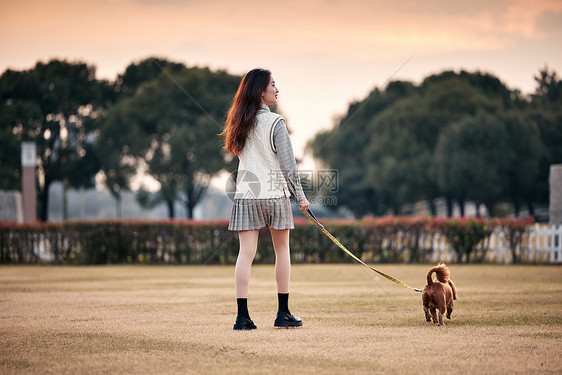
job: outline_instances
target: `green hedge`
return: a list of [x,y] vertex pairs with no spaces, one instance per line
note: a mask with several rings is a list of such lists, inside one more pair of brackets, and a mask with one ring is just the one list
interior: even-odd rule
[[[219,264],[235,264],[238,248],[237,232],[227,231],[228,221],[204,221],[184,220],[162,221],[113,220],[109,221],[83,221],[56,223],[19,224],[0,222],[0,262],[5,263],[107,264],[112,263],[147,263],[200,264],[204,262]],[[430,262],[433,251],[433,239],[436,235],[445,237],[457,254],[457,261],[470,261],[470,255],[479,247],[484,250],[486,239],[499,225],[515,247],[522,245],[517,240],[533,221],[528,219],[490,220],[402,217],[390,217],[372,218],[366,217],[361,220],[322,220],[324,226],[349,249],[365,261],[374,263],[395,262]],[[290,239],[292,258],[295,263],[352,262],[350,258],[338,248],[313,225],[304,218],[297,218]],[[255,263],[273,263],[275,257],[271,240],[266,229],[262,229]]]

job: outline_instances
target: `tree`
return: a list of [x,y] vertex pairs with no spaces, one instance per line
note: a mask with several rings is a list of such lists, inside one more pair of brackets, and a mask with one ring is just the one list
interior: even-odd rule
[[512,201],[515,215],[519,215],[522,204],[526,204],[530,213],[533,214],[533,204],[536,198],[536,190],[537,178],[539,175],[539,167],[541,151],[541,142],[539,129],[535,122],[525,119],[524,114],[520,110],[508,112],[502,115],[500,119],[504,123],[506,130],[508,145],[511,152],[511,158],[508,163],[506,173],[506,190],[503,197]]
[[374,134],[370,143],[365,150],[367,160],[369,160],[366,177],[369,183],[380,195],[395,214],[399,214],[399,207],[404,204],[414,202],[415,200],[427,198],[430,203],[431,210],[435,215],[435,207],[432,203],[433,199],[439,196],[439,191],[431,173],[433,148],[436,142],[435,136],[444,124],[436,119],[434,113],[428,110],[420,96],[416,95],[397,102],[374,118],[369,125],[369,133]]
[[[420,87],[427,108],[433,116],[433,122],[440,125],[435,130],[433,144],[429,146],[434,158],[438,139],[440,134],[445,131],[454,123],[475,116],[479,113],[488,113],[493,114],[501,112],[504,108],[512,106],[511,99],[511,93],[500,80],[493,76],[479,72],[471,73],[463,71],[456,73],[452,71],[447,71],[431,76],[425,79]],[[448,190],[442,190],[443,185],[439,181],[438,170],[435,159],[432,166],[428,172],[433,176],[431,182],[439,188],[434,193],[445,197],[447,204],[447,213],[450,218],[453,213],[453,204],[455,199]],[[466,198],[462,193],[456,197],[462,214],[464,214],[464,205]],[[455,151],[451,150],[450,157],[458,157],[453,155]],[[427,199],[433,199],[429,195]]]
[[[37,146],[38,174],[38,207],[40,220],[47,220],[49,189],[53,181],[60,180],[73,187],[91,186],[98,166],[92,154],[93,129],[87,125],[86,119],[94,116],[106,104],[104,98],[109,91],[109,83],[95,79],[95,67],[82,62],[68,62],[54,59],[46,63],[38,62],[32,69],[23,71],[6,70],[0,78],[0,118],[5,125],[3,135],[9,138],[7,145],[10,152],[14,151],[15,144],[19,145],[23,141],[35,141]],[[19,152],[16,152],[9,164],[17,172],[4,180],[13,183],[20,170]]]
[[562,163],[562,82],[558,77],[555,71],[551,71],[546,67],[539,72],[535,79],[537,83],[537,88],[535,93],[532,97],[531,103],[525,109],[523,121],[536,124],[539,133],[540,141],[540,147],[538,173],[535,184],[530,195],[527,199],[527,204],[531,213],[533,213],[533,203],[540,203],[544,204],[548,203],[549,197],[549,181],[550,165],[555,164]]
[[128,155],[130,147],[129,144],[131,140],[139,138],[138,130],[127,121],[128,115],[123,111],[128,107],[122,103],[122,105],[113,107],[108,111],[94,120],[97,124],[99,130],[96,142],[94,148],[94,152],[100,166],[100,172],[103,178],[103,182],[116,201],[116,216],[121,219],[121,195],[123,189],[128,189],[132,177],[136,174],[137,168],[137,163],[135,159]]
[[556,71],[551,71],[547,66],[538,72],[540,73],[534,77],[534,78],[538,85],[534,95],[532,97],[534,103],[550,106],[559,106],[562,101],[562,80],[558,79]]
[[[21,101],[14,103],[9,99],[6,101],[2,100],[0,104],[0,134],[0,189],[11,190],[21,190],[21,145],[22,137],[17,137],[14,133],[14,123],[16,128],[15,132],[23,132],[24,124],[27,129],[35,120],[41,117],[37,108],[31,103],[25,103]],[[0,87],[5,79],[4,76],[0,77]]]
[[139,86],[134,95],[117,103],[107,114],[104,127],[109,132],[124,132],[125,138],[120,141],[122,153],[120,161],[127,160],[137,165],[144,164],[147,168],[147,172],[159,182],[161,186],[159,197],[167,204],[170,217],[175,217],[174,202],[182,198],[188,213],[188,217],[192,217],[194,207],[203,195],[210,181],[211,176],[225,167],[225,156],[221,151],[221,140],[218,136],[222,128],[221,124],[238,84],[240,77],[230,75],[223,71],[213,72],[206,68],[178,68],[174,64],[175,70],[162,72],[158,77]]
[[[95,153],[99,162],[104,184],[116,201],[117,210],[117,217],[121,218],[121,191],[130,189],[131,180],[136,174],[139,167],[139,160],[130,154],[131,144],[138,148],[144,134],[139,133],[139,129],[129,122],[129,118],[135,114],[126,113],[132,108],[127,102],[133,96],[141,85],[157,78],[165,68],[168,75],[186,68],[183,64],[156,57],[149,57],[138,62],[129,64],[123,73],[119,75],[113,85],[113,93],[111,97],[112,103],[123,102],[111,110],[100,114],[95,121],[96,127],[100,129],[95,148]],[[162,200],[150,201],[147,195],[138,198],[142,205],[149,208]],[[150,109],[141,108],[142,112]]]
[[[473,95],[484,95],[487,99],[492,99],[496,102],[495,106],[502,108],[510,108],[519,101],[514,92],[507,88],[505,84],[495,76],[486,73],[478,72],[468,72],[463,70],[458,73],[451,71],[447,71],[427,77],[422,83],[420,87],[423,92],[425,92],[425,96],[432,97],[437,107],[447,107],[450,109],[457,109],[458,114],[467,113],[476,114],[476,110],[484,110],[491,104],[476,98],[464,101],[463,92],[470,88],[476,89],[469,98]],[[434,93],[428,95],[427,91],[433,88],[438,88]],[[438,89],[443,85],[449,85],[448,89],[444,90]],[[447,104],[443,106],[446,101]]]
[[410,82],[394,81],[389,84],[384,92],[375,88],[364,101],[351,103],[346,114],[335,120],[335,125],[332,130],[321,132],[307,145],[307,150],[326,167],[338,170],[339,186],[337,195],[338,204],[347,205],[358,217],[370,213],[381,213],[386,209],[379,195],[366,179],[366,172],[369,162],[364,152],[374,134],[369,130],[369,122],[376,115],[399,100],[415,93],[415,88]]
[[494,208],[504,191],[509,161],[513,159],[512,151],[509,146],[507,131],[501,119],[496,116],[482,113],[474,117],[468,117],[451,125],[440,134],[435,153],[435,162],[437,170],[437,180],[441,189],[460,202],[461,216],[464,216],[464,203],[468,198],[484,203],[490,215],[494,216]]
[[[487,74],[448,71],[427,77],[419,87],[407,82],[391,82],[385,91],[374,90],[365,100],[350,105],[347,115],[336,122],[334,129],[320,133],[309,145],[309,150],[328,167],[340,169],[341,187],[337,203],[348,204],[356,214],[361,215],[368,209],[375,213],[384,213],[389,209],[395,213],[399,212],[401,206],[421,200],[428,200],[432,213],[436,214],[434,199],[441,196],[447,198],[450,215],[453,201],[452,191],[442,189],[444,181],[438,182],[434,159],[439,135],[457,122],[476,117],[480,113],[494,115],[522,106],[520,98],[495,77]],[[454,189],[461,205],[468,196],[458,189]],[[449,149],[447,157],[457,158],[455,149]],[[319,150],[324,144],[329,145],[326,150]],[[443,163],[448,163],[452,160],[442,159]],[[370,206],[365,204],[368,196]]]
[[114,90],[118,99],[125,97],[129,97],[133,96],[141,85],[158,77],[165,69],[169,74],[184,69],[185,65],[181,63],[171,61],[167,59],[154,56],[142,60],[136,63],[132,63],[128,65],[123,73],[119,74],[114,84]]

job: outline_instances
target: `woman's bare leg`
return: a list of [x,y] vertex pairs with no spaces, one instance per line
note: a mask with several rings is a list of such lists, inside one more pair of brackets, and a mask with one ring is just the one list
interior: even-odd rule
[[283,230],[277,230],[270,228],[270,231],[276,256],[275,267],[275,271],[278,293],[289,293],[291,268],[289,242],[289,229]]
[[238,231],[240,246],[235,268],[235,281],[237,298],[247,298],[251,268],[252,263],[257,249],[259,230],[250,230],[246,231]]
[[292,327],[299,327],[303,325],[302,320],[299,318],[292,315],[288,306],[291,267],[289,243],[289,229],[281,230],[270,229],[276,256],[275,268],[275,272],[277,284],[279,308],[277,314],[274,324],[275,327],[285,328]]

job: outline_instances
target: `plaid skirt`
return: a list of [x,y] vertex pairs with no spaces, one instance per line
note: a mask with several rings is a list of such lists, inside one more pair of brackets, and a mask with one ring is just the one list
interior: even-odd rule
[[272,199],[235,199],[230,218],[228,229],[232,231],[254,230],[267,227],[279,230],[294,228],[294,224],[290,200],[289,196]]

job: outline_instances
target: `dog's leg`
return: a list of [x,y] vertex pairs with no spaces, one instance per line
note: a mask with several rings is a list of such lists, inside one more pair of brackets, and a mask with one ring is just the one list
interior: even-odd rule
[[424,306],[423,308],[425,315],[426,320],[427,322],[431,322],[431,315],[429,311],[429,307],[428,306]]
[[445,314],[446,310],[446,298],[444,294],[443,297],[443,298],[438,301],[439,319],[439,326],[443,326],[444,325],[443,320],[443,315]]
[[432,310],[431,308],[431,313],[433,322],[434,324],[438,324],[437,311],[437,309],[433,308]]
[[447,316],[446,314],[447,319],[451,319],[451,315],[453,311],[454,308],[454,304],[452,299],[447,307]]

